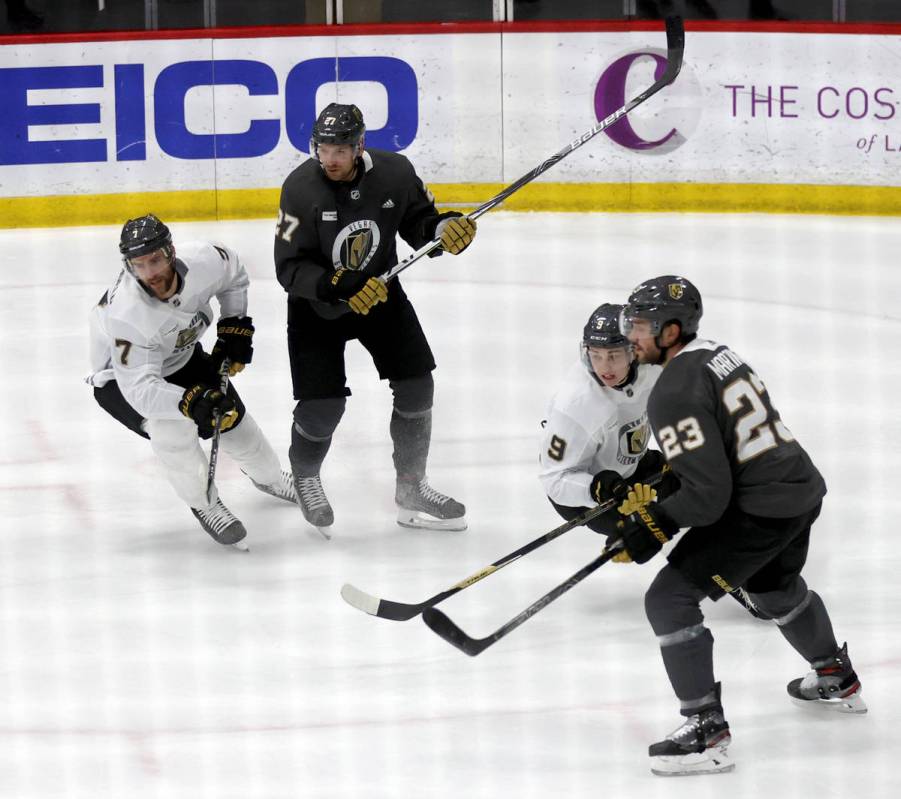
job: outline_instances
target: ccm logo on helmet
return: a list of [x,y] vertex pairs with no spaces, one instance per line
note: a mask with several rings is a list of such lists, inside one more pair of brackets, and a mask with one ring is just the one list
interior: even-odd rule
[[[68,163],[147,160],[147,140],[155,137],[159,149],[168,156],[181,159],[248,158],[266,155],[277,147],[283,130],[294,149],[306,153],[316,115],[316,90],[341,76],[341,83],[366,82],[382,84],[387,96],[387,118],[383,128],[367,131],[367,146],[396,152],[410,146],[416,135],[418,124],[417,78],[411,65],[395,57],[363,56],[339,58],[315,58],[299,62],[283,75],[264,62],[244,59],[183,61],[166,66],[157,74],[145,74],[145,64],[115,64],[111,70],[102,65],[40,66],[2,69],[3,113],[0,117],[0,165]],[[229,109],[235,117],[225,128],[242,131],[211,134],[193,132],[189,127],[186,108],[192,88],[218,85],[244,87],[250,96],[278,95],[284,86],[280,118],[253,119],[238,106]],[[50,89],[95,89],[96,102],[29,103],[29,92]],[[41,139],[37,128],[49,125],[71,126],[77,132],[77,125],[99,126],[105,137]],[[146,94],[152,94],[153,104],[145,109]],[[80,98],[93,93],[81,91]]]

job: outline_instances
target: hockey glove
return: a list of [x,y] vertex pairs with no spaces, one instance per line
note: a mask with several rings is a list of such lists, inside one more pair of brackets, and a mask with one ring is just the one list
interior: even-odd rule
[[476,231],[476,222],[465,216],[455,216],[442,219],[437,223],[435,235],[440,239],[442,248],[446,251],[455,255],[460,253],[467,248],[474,238]]
[[638,506],[637,510],[621,521],[618,525],[623,542],[623,550],[631,559],[640,564],[648,561],[662,549],[663,544],[672,539],[678,532],[678,527],[656,503],[651,503]]
[[[649,484],[635,483],[628,491],[626,497],[617,510],[622,516],[628,516],[634,513],[657,498],[657,493]],[[623,548],[611,559],[616,563],[630,563],[632,559],[627,550]],[[613,535],[608,537],[607,545],[608,547],[621,536]]]
[[385,282],[362,272],[342,267],[333,272],[324,274],[319,280],[317,286],[317,296],[326,302],[335,303],[345,300],[355,313],[366,315],[374,305],[387,300],[388,292]]
[[591,496],[598,505],[611,500],[619,502],[626,498],[629,488],[620,474],[612,470],[604,470],[594,475],[589,489]]
[[225,359],[229,359],[229,375],[233,376],[244,369],[245,365],[251,363],[253,354],[252,339],[255,330],[251,317],[230,317],[220,318],[217,327],[218,339],[212,350],[212,357],[219,364]]
[[201,433],[207,435],[213,432],[216,412],[218,412],[220,420],[220,430],[224,432],[234,426],[238,419],[238,414],[235,401],[217,389],[208,387],[201,384],[197,384],[186,389],[179,404],[179,409],[183,415],[193,420],[197,425]]

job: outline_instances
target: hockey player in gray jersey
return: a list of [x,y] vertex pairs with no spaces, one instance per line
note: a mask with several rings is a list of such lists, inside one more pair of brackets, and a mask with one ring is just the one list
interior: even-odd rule
[[288,295],[288,343],[295,405],[289,456],[305,518],[320,530],[334,524],[334,513],[321,483],[320,470],[350,395],[345,368],[345,346],[355,339],[371,354],[380,379],[387,380],[394,398],[389,428],[394,448],[398,525],[420,529],[459,531],[466,529],[465,505],[431,487],[426,472],[431,437],[434,357],[415,311],[397,278],[386,284],[380,277],[397,263],[397,235],[417,249],[438,236],[443,251],[458,255],[473,241],[476,223],[456,212],[437,213],[432,196],[403,154],[365,148],[365,126],[361,111],[354,105],[331,103],[321,112],[312,129],[311,156],[288,175],[282,188],[274,248],[276,276]]
[[[177,256],[168,227],[152,214],[125,222],[119,244],[124,266],[113,286],[102,297],[91,313],[91,374],[87,379],[99,404],[117,420],[149,441],[176,493],[185,501],[205,531],[219,543],[244,549],[245,527],[223,504],[214,485],[207,497],[207,461],[197,438],[211,438],[215,417],[220,418],[221,445],[260,490],[290,502],[297,501],[291,475],[280,468],[277,456],[230,383],[225,394],[220,390],[219,366],[227,358],[232,376],[252,360],[253,323],[247,312],[248,276],[237,254],[227,247],[202,241],[179,244]],[[219,306],[218,339],[211,356],[204,353],[200,340],[214,319],[211,303],[214,296]]]
[[713,637],[704,624],[700,603],[745,588],[757,606],[773,620],[786,640],[811,665],[812,672],[787,684],[790,699],[802,705],[850,713],[866,713],[860,683],[848,657],[847,646],[838,646],[823,599],[808,587],[800,574],[807,556],[811,527],[819,514],[826,489],[822,476],[779,416],[761,379],[744,360],[726,346],[696,338],[703,305],[697,288],[683,277],[666,275],[643,282],[631,293],[620,322],[640,362],[665,367],[650,396],[648,410],[651,427],[681,486],[667,498],[641,506],[623,520],[621,531],[625,553],[638,564],[648,561],[683,528],[688,528],[645,594],[646,613],[658,640],[666,671],[681,707],[685,722],[664,740],[650,746],[653,773],[664,775],[720,772],[733,768],[727,750],[731,738],[713,668]]
[[[630,344],[619,330],[619,316],[623,306],[608,303],[600,306],[592,313],[584,328],[579,361],[573,364],[549,408],[541,445],[539,478],[550,501],[563,518],[571,520],[591,506],[613,499],[625,499],[628,480],[641,481],[660,471],[665,464],[661,452],[647,449],[651,433],[647,421],[647,400],[662,368],[652,364],[638,364],[633,357]],[[614,533],[619,516],[614,509],[587,523],[590,529],[607,535]],[[667,481],[659,490],[664,495],[673,482]]]

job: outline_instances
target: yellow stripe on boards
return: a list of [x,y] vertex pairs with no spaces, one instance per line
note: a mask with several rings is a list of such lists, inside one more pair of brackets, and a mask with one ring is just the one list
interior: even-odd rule
[[[840,186],[805,184],[770,184],[596,183],[555,183],[535,182],[524,187],[505,201],[499,208],[512,211],[601,212],[629,212],[800,213],[858,215],[901,215],[901,186]],[[456,206],[461,210],[471,210],[502,191],[503,184],[430,184],[439,204]]]
[[[841,186],[802,184],[570,183],[535,182],[520,189],[499,207],[511,211],[586,212],[651,212],[778,213],[901,216],[901,186]],[[0,228],[58,227],[80,225],[122,224],[125,220],[151,212],[166,221],[187,221],[276,217],[280,190],[276,188],[212,190],[0,198]],[[440,207],[469,211],[504,190],[505,184],[429,184]]]

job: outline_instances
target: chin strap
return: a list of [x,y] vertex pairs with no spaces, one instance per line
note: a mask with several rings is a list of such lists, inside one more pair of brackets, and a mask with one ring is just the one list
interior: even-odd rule
[[638,364],[634,358],[630,363],[628,372],[623,381],[615,386],[614,388],[621,391],[634,382],[637,376],[637,370]]

